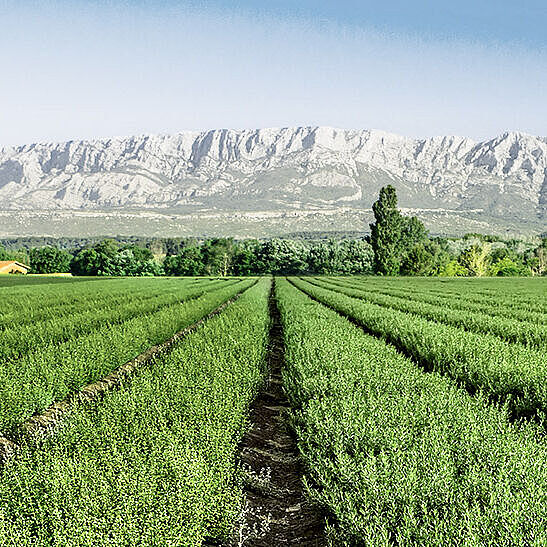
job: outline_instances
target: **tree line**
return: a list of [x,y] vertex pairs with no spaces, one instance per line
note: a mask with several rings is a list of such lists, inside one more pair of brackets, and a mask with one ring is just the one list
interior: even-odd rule
[[353,275],[477,276],[544,275],[547,269],[547,238],[543,238],[538,245],[515,239],[511,240],[471,233],[461,238],[430,237],[423,223],[416,217],[405,217],[398,209],[396,191],[391,185],[381,189],[378,200],[373,204],[375,222],[370,225],[370,236],[364,238],[318,241],[295,239],[244,240],[239,242],[231,238],[189,239],[166,239],[162,241],[131,238],[126,242],[107,239],[91,242],[83,248],[66,249],[51,245],[16,250],[0,247],[0,260],[16,260],[29,264],[33,273],[70,272],[75,275],[90,276],[168,276],[285,275]]
[[530,245],[516,239],[505,241],[497,237],[478,234],[469,234],[460,239],[430,238],[424,224],[416,217],[404,217],[398,209],[395,188],[390,185],[381,189],[378,200],[373,204],[375,222],[370,225],[371,232],[370,239],[374,255],[374,273],[381,275],[459,276],[499,276],[544,275],[547,269],[547,238],[543,237],[538,245]]

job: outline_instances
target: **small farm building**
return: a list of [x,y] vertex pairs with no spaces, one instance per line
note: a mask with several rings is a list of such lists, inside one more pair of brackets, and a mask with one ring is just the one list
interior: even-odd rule
[[10,274],[14,273],[19,274],[27,274],[30,269],[30,267],[16,261],[0,261],[0,274]]

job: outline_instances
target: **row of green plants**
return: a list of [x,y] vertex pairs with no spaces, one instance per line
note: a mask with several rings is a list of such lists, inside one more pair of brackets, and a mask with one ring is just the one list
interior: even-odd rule
[[23,285],[16,282],[22,278],[11,276],[10,281],[15,281],[14,286],[0,287],[0,297],[2,301],[2,317],[12,314],[19,314],[18,320],[21,320],[23,315],[33,318],[38,318],[44,313],[53,313],[68,306],[85,306],[89,303],[93,304],[110,297],[114,298],[122,292],[120,288],[125,287],[126,291],[132,295],[143,296],[170,288],[175,291],[179,289],[182,283],[200,283],[206,280],[218,280],[219,278],[203,278],[188,280],[177,278],[165,278],[160,281],[156,279],[113,278],[93,277],[67,278],[70,282],[59,284],[49,282],[58,278],[45,277],[31,278],[39,284]]
[[[514,307],[523,305],[538,311],[547,312],[547,304],[545,300],[545,281],[541,278],[533,278],[494,279],[466,278],[436,279],[429,278],[381,277],[367,277],[368,282],[379,286],[404,287],[434,294],[448,296],[455,296],[463,300],[489,304],[489,305]],[[354,279],[362,279],[358,276]]]
[[400,311],[384,307],[342,294],[336,289],[326,289],[297,278],[290,278],[292,283],[310,296],[352,319],[371,333],[381,337],[393,344],[427,369],[448,375],[472,391],[483,391],[491,398],[504,404],[517,416],[536,415],[544,418],[547,411],[547,355],[544,350],[506,342],[493,335],[469,332],[453,326],[440,323]]
[[433,304],[415,300],[404,295],[396,296],[381,294],[371,287],[358,286],[351,282],[340,282],[335,279],[321,278],[309,279],[309,282],[318,286],[334,290],[340,293],[388,308],[408,313],[436,322],[461,328],[467,331],[482,333],[489,333],[509,342],[518,343],[537,348],[547,347],[547,327],[540,323],[517,321],[511,318],[498,316],[494,317],[480,311],[474,311],[454,308],[445,302]]
[[174,290],[170,287],[149,288],[149,293],[135,295],[127,291],[128,285],[123,283],[118,287],[114,298],[110,299],[111,292],[89,305],[85,302],[81,302],[67,310],[57,308],[52,317],[46,317],[30,322],[25,320],[24,310],[21,316],[22,321],[15,320],[3,330],[0,342],[0,360],[18,359],[29,351],[38,351],[44,346],[49,346],[90,334],[98,329],[123,323],[135,317],[141,317],[153,314],[165,308],[199,297],[212,288],[234,284],[236,280],[229,282],[204,283],[196,285],[185,280]]
[[[312,299],[284,279],[275,284],[284,329],[286,368],[282,376],[293,409],[291,417],[306,470],[306,483],[309,495],[329,516],[329,538],[332,545],[541,545],[546,535],[547,450],[542,431],[533,423],[519,426],[511,424],[505,411],[494,407],[480,394],[472,396],[442,375],[425,372],[382,340],[368,335],[332,310]],[[355,317],[365,318],[360,312],[364,304],[351,308],[348,297],[335,295],[332,301],[325,291],[295,280],[295,284],[344,312],[355,311]],[[422,337],[418,342],[427,351],[431,341]]]
[[[121,389],[110,393],[98,404],[81,404],[54,436],[44,441],[25,445],[16,459],[0,470],[0,544],[22,547],[41,545],[163,545],[198,546],[226,541],[234,537],[246,541],[251,533],[243,521],[242,472],[236,461],[237,446],[247,426],[248,407],[264,383],[269,324],[268,297],[271,281],[264,278],[242,294],[238,300],[178,343],[172,351],[141,371]],[[206,310],[195,301],[193,307],[195,317]],[[164,336],[170,331],[166,324]]]
[[[58,318],[72,314],[76,315],[85,311],[100,310],[105,306],[114,307],[121,303],[130,300],[145,299],[157,296],[158,292],[167,288],[169,284],[148,286],[145,281],[139,283],[132,279],[119,280],[127,292],[121,291],[118,284],[99,282],[93,290],[85,290],[85,285],[81,291],[64,290],[67,285],[62,286],[60,291],[56,286],[52,292],[47,285],[42,287],[40,298],[36,298],[36,290],[25,293],[18,291],[0,292],[3,303],[3,311],[0,317],[0,329],[17,325],[36,323],[49,319]],[[186,280],[179,280],[179,286],[183,284],[188,287]],[[170,290],[175,293],[178,287],[171,286]]]
[[[2,315],[20,311],[27,311],[29,315],[33,315],[43,308],[47,308],[67,305],[67,303],[76,303],[91,298],[95,295],[99,298],[101,293],[105,292],[113,285],[104,278],[81,278],[71,277],[67,278],[49,277],[15,276],[11,275],[2,278],[6,283],[0,287],[0,296],[2,300]],[[60,278],[69,282],[61,283],[50,283],[50,281],[58,281]],[[135,285],[134,289],[139,291],[138,286],[145,287],[146,280],[140,285]],[[40,299],[36,298],[36,293],[40,291]],[[32,282],[30,284],[22,283],[28,280]]]
[[70,338],[62,342],[52,341],[26,353],[19,358],[3,362],[0,368],[0,433],[11,433],[22,421],[56,401],[63,399],[67,394],[101,378],[119,366],[143,352],[150,347],[164,341],[177,332],[194,323],[232,297],[254,284],[254,280],[248,280],[212,288],[199,297],[171,304],[147,315],[137,315],[117,324],[104,323],[92,332]]
[[[445,284],[443,288],[425,287],[416,283],[387,283],[379,279],[354,277],[350,278],[331,278],[331,282],[338,281],[344,284],[373,291],[379,294],[402,297],[416,301],[437,305],[447,306],[453,310],[465,310],[485,313],[492,316],[505,317],[520,321],[527,321],[541,324],[547,320],[547,307],[543,302],[543,298],[534,297],[534,303],[528,302],[517,294],[511,292],[508,287],[498,285],[498,291],[497,296],[488,296],[468,295],[467,287],[451,287],[458,290],[452,290]],[[527,280],[530,286],[532,280]]]
[[[96,278],[89,278],[58,275],[37,276],[32,275],[0,275],[0,291],[6,288],[10,289],[33,286],[48,284],[54,285],[71,284],[78,282],[86,282]],[[23,262],[24,264],[28,264],[28,262]]]

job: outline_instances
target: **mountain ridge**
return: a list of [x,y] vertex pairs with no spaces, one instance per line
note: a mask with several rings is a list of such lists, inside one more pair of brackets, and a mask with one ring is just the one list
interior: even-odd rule
[[368,209],[381,186],[392,183],[397,187],[401,207],[453,211],[461,216],[482,210],[485,221],[491,217],[498,223],[522,222],[540,226],[545,218],[547,199],[547,138],[511,131],[483,142],[455,135],[416,139],[378,130],[349,130],[320,126],[237,130],[184,131],[170,135],[146,135],[11,146],[0,149],[0,211],[45,211],[153,209],[199,215],[202,211],[231,212],[314,210],[337,207]]
[[435,135],[428,137],[410,137],[393,132],[379,129],[352,129],[329,126],[306,125],[302,126],[275,126],[260,128],[242,128],[238,129],[224,128],[197,130],[184,130],[172,133],[146,133],[115,135],[98,137],[62,140],[43,140],[19,144],[9,144],[0,146],[0,154],[6,151],[38,146],[54,146],[79,142],[86,143],[117,141],[132,139],[176,137],[183,135],[193,135],[197,136],[217,132],[236,132],[234,133],[272,131],[276,132],[283,131],[311,130],[324,129],[350,133],[363,132],[375,133],[411,141],[423,141],[445,139],[455,139],[468,140],[476,144],[485,143],[499,139],[513,136],[518,137],[529,137],[547,142],[547,136],[535,135],[521,130],[507,130],[500,134],[482,140],[457,134]]

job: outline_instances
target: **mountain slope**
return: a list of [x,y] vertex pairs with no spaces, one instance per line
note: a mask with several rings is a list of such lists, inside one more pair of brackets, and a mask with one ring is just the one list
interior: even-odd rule
[[352,131],[321,127],[233,131],[185,132],[170,136],[146,136],[53,144],[36,144],[0,149],[0,211],[109,211],[113,213],[144,209],[191,215],[206,211],[252,213],[362,209],[369,208],[381,186],[391,182],[397,187],[401,207],[425,209],[426,215],[437,212],[476,217],[500,226],[517,221],[539,227],[544,222],[547,202],[547,139],[518,133],[507,133],[489,141],[478,143],[462,137],[439,137],[423,140],[415,140],[379,131]]

